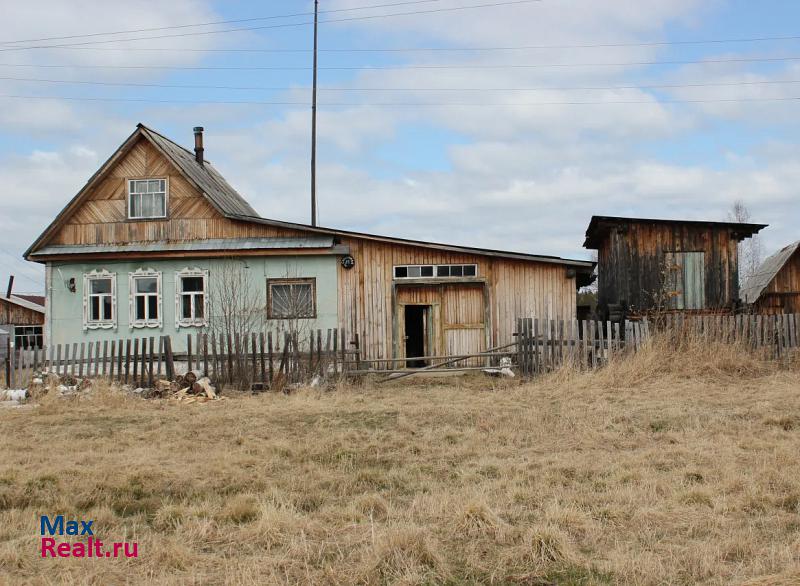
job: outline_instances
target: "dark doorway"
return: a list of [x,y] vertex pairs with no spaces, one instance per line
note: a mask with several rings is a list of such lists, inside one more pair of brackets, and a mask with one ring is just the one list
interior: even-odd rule
[[[422,357],[426,355],[428,331],[428,322],[429,306],[425,305],[405,305],[405,354],[406,358]],[[419,368],[427,366],[428,362],[425,360],[406,360],[406,367],[413,368]]]

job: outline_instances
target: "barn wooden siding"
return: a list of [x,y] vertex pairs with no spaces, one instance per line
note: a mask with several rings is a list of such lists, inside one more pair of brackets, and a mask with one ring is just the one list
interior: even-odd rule
[[610,304],[622,303],[634,311],[650,309],[657,304],[656,300],[668,285],[667,264],[669,252],[704,252],[704,293],[705,309],[718,309],[731,308],[738,299],[738,255],[737,242],[729,229],[680,224],[661,224],[631,223],[610,231],[609,236],[602,241],[598,249],[598,308],[605,309]]
[[[44,321],[44,314],[22,306],[0,299],[0,328],[2,324],[23,325],[43,325]],[[11,333],[14,333],[12,328]]]
[[[449,354],[485,350],[487,344],[494,346],[513,341],[516,318],[523,316],[574,319],[576,309],[575,279],[567,277],[567,267],[562,265],[449,252],[429,248],[381,242],[349,237],[343,239],[357,262],[352,269],[339,268],[339,313],[340,327],[359,334],[361,348],[369,359],[384,359],[402,356],[401,331],[396,312],[402,303],[432,304],[436,338],[434,346],[437,354]],[[478,279],[471,282],[432,281],[428,284],[393,279],[393,266],[409,264],[478,264]]]
[[775,314],[780,313],[800,313],[800,250],[799,248],[778,272],[763,292],[756,305],[759,312]]

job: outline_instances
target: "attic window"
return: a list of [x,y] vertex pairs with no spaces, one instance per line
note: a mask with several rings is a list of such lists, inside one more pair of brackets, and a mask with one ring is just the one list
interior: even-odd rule
[[142,219],[165,218],[167,206],[167,179],[137,179],[128,181],[128,219]]
[[477,264],[453,265],[402,265],[394,266],[394,279],[427,278],[446,278],[477,277]]

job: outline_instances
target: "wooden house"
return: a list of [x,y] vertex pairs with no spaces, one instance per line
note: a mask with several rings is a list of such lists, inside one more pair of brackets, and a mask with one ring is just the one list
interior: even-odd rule
[[18,348],[41,348],[43,344],[43,328],[45,320],[45,307],[33,300],[12,294],[10,297],[0,294],[0,329],[4,330],[11,339],[14,346]]
[[800,240],[783,248],[765,260],[756,271],[745,283],[741,291],[742,300],[753,308],[756,312],[769,314],[792,313],[800,313]]
[[620,319],[625,315],[643,314],[653,310],[699,312],[730,312],[739,304],[738,244],[767,226],[762,224],[651,219],[599,216],[593,216],[586,232],[585,247],[598,250],[598,287],[597,314],[604,319]]
[[309,329],[344,328],[351,337],[358,333],[363,357],[375,359],[401,358],[478,352],[513,340],[516,317],[575,318],[577,288],[590,282],[594,264],[588,261],[409,240],[261,218],[204,157],[202,129],[195,129],[194,153],[140,124],[26,252],[25,258],[45,264],[49,301],[46,327],[54,343],[173,334],[178,349],[185,334],[212,327],[218,311],[213,290],[234,278],[243,281],[258,314],[257,327],[270,329],[291,317]]

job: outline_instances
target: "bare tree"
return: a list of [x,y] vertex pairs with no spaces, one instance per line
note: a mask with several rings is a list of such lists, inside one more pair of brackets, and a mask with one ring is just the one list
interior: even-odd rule
[[265,315],[265,305],[257,287],[250,282],[249,268],[244,260],[232,258],[219,264],[210,277],[208,329],[210,333],[225,336],[245,335],[251,332],[260,331],[263,327]]
[[[738,246],[740,285],[756,273],[763,259],[763,251],[761,241],[759,235],[753,235],[751,238],[741,241]],[[736,200],[733,204],[728,214],[729,221],[743,223],[749,223],[753,220],[749,209],[742,200]]]

